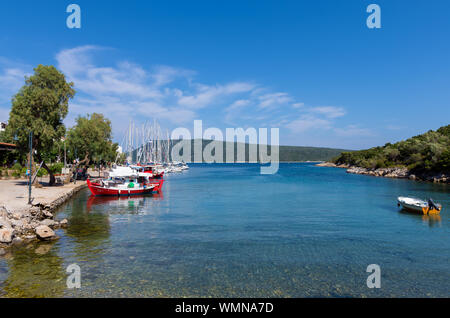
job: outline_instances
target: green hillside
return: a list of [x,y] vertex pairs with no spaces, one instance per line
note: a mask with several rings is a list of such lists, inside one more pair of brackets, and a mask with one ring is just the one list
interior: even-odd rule
[[327,161],[335,157],[345,151],[349,153],[349,150],[331,148],[313,147],[289,146],[280,146],[280,161],[284,162],[289,161]]
[[[279,158],[281,162],[298,161],[325,161],[330,160],[343,152],[349,150],[327,148],[313,147],[285,146],[279,146]],[[224,145],[223,162],[227,162],[226,161],[225,155],[227,147],[234,147],[234,160],[237,161],[237,151],[238,145],[242,145],[242,143],[233,142],[235,143],[225,142]],[[245,161],[249,161],[249,143],[244,143],[245,151]],[[192,153],[191,156],[191,162],[194,162],[193,145],[194,141],[192,139],[191,144]],[[202,140],[203,148],[212,141],[210,140]],[[269,156],[271,148],[269,145],[268,150]],[[259,153],[259,147],[257,144],[257,149],[258,155]],[[259,160],[259,155],[258,156],[258,162]]]
[[332,160],[335,164],[346,164],[371,169],[393,167],[405,167],[414,173],[450,173],[450,125],[442,127],[435,131],[430,130],[426,133],[392,144],[388,143],[381,147],[376,147],[365,150],[350,152],[344,152]]
[[[281,162],[298,161],[328,161],[342,153],[344,151],[348,151],[350,150],[328,148],[312,147],[286,146],[280,146],[279,151],[279,158]],[[238,146],[243,144],[235,142],[233,143],[228,142],[222,143],[223,145],[223,162],[226,162],[226,151],[227,147],[234,147],[234,161],[237,161],[237,150]],[[245,150],[245,161],[249,161],[249,143],[244,144]],[[194,162],[194,140],[191,140],[191,162]],[[212,141],[210,140],[202,140],[202,149]],[[180,141],[178,140],[174,141],[174,145]],[[270,156],[270,147],[269,145],[268,150]],[[259,154],[259,148],[257,145],[257,150]],[[132,157],[135,158],[135,151]],[[259,155],[258,160],[259,162]]]

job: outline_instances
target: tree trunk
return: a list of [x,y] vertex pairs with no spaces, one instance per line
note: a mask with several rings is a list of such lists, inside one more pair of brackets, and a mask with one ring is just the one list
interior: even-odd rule
[[42,164],[42,168],[44,168],[48,173],[50,178],[49,182],[49,186],[53,186],[55,184],[56,180],[54,175],[50,168],[47,166],[45,162]]
[[37,157],[40,162],[42,162],[42,168],[43,168],[48,172],[50,180],[49,181],[49,186],[53,186],[54,185],[56,180],[54,175],[52,171],[51,170],[42,159],[40,155],[38,153]]
[[78,167],[79,166],[83,164],[86,164],[84,165],[88,166],[90,161],[89,156],[89,152],[87,152],[84,159],[78,163]]
[[[73,166],[72,169],[72,173],[78,170],[78,168],[84,164],[87,166],[88,165],[90,161],[89,156],[89,152],[87,152],[84,159],[79,162],[78,164]],[[76,175],[75,173],[75,177],[76,179]],[[74,180],[75,182],[77,181],[75,180]]]

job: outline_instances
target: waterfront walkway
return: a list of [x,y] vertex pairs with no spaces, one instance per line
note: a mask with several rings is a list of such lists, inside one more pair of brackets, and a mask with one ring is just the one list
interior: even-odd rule
[[[16,180],[0,180],[0,207],[4,206],[9,212],[20,212],[25,213],[30,209],[30,205],[28,205],[28,188],[27,181],[23,179],[18,179]],[[86,187],[86,181],[77,181],[77,184],[71,183],[64,185],[60,185],[49,187],[44,181],[42,188],[32,187],[32,196],[33,200],[31,204],[35,205],[40,204],[45,206],[49,206],[53,205],[55,201],[67,196],[69,193],[73,193],[73,190],[77,190],[81,187]]]

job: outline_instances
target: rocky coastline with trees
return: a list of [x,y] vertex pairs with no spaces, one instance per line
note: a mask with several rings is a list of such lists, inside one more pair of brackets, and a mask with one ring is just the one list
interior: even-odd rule
[[[47,241],[57,239],[54,229],[68,226],[67,220],[55,220],[54,212],[58,207],[86,186],[86,182],[70,183],[75,171],[83,167],[85,172],[89,168],[109,165],[122,158],[118,152],[118,144],[112,142],[111,122],[101,114],[95,113],[77,117],[75,126],[67,129],[63,122],[69,111],[69,102],[75,94],[74,84],[66,81],[65,75],[53,66],[38,65],[34,70],[34,74],[26,77],[24,86],[13,96],[9,120],[5,130],[0,133],[0,141],[14,146],[13,150],[0,152],[0,186],[2,193],[0,193],[0,255],[5,253],[4,248],[35,240]],[[28,202],[28,182],[32,179],[32,201]],[[48,182],[42,183],[42,177]],[[73,163],[66,166],[66,162]]]
[[364,150],[349,152],[343,152],[329,162],[319,163],[317,166],[345,168],[350,173],[381,177],[396,178],[407,178],[413,180],[434,182],[435,183],[450,183],[450,125],[439,128],[435,131],[431,130],[426,133],[392,144],[389,143],[382,147],[376,147]]

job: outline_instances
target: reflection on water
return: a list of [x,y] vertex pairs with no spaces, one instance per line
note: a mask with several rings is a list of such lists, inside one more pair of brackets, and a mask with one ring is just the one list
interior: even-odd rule
[[5,297],[63,297],[66,286],[66,277],[62,258],[58,256],[58,252],[53,243],[43,243],[41,244],[30,244],[25,247],[13,250],[12,253],[8,253],[5,258],[9,269],[8,277],[2,285],[3,292],[1,295]]
[[164,199],[163,192],[162,192],[151,195],[136,195],[128,197],[124,196],[119,197],[115,196],[90,196],[87,202],[87,212],[91,211],[96,206],[104,206],[112,208],[109,213],[126,213],[135,214],[143,212],[146,200],[160,200]]
[[441,216],[440,214],[434,215],[426,215],[412,212],[407,210],[401,209],[399,209],[399,214],[406,218],[410,218],[414,220],[422,220],[422,223],[429,226],[430,227],[440,227],[441,225]]
[[72,203],[71,212],[68,216],[69,225],[66,231],[67,238],[70,238],[73,245],[73,251],[80,260],[92,260],[93,258],[97,259],[101,257],[103,253],[105,244],[107,244],[110,236],[110,228],[109,217],[107,213],[89,213],[85,202],[78,200],[74,200]]
[[431,227],[436,226],[441,226],[441,216],[439,215],[423,215],[422,218],[423,222]]
[[[0,258],[0,296],[13,297],[187,297],[391,297],[447,297],[450,284],[449,274],[450,236],[450,202],[448,186],[347,174],[342,169],[318,168],[311,164],[282,164],[277,175],[261,176],[257,165],[235,165],[193,166],[188,173],[168,176],[163,195],[127,197],[91,197],[88,190],[81,192],[62,208],[57,218],[69,219],[69,228],[57,232],[61,238],[50,244],[30,245],[15,249],[4,258]],[[401,212],[395,204],[398,194],[433,199],[443,205],[442,215],[426,216]],[[68,290],[65,285],[67,266],[74,263],[81,267],[81,290]],[[368,264],[380,264],[382,275],[382,289],[369,290],[366,285]]]

